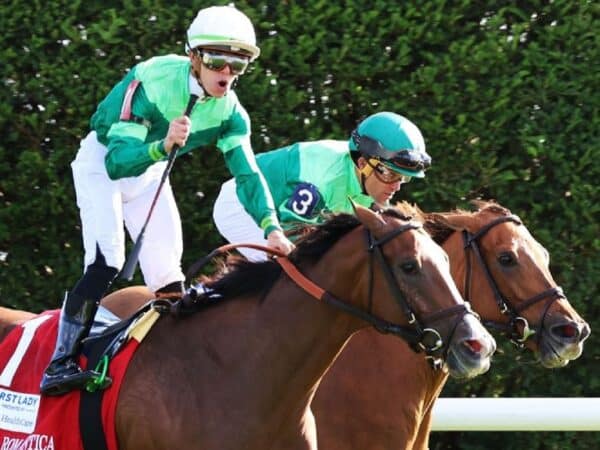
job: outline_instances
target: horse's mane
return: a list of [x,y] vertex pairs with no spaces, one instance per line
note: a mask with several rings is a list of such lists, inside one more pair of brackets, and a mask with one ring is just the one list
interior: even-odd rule
[[[249,295],[266,295],[281,274],[281,266],[274,261],[270,260],[262,262],[251,262],[243,258],[230,256],[221,266],[218,272],[210,278],[204,277],[203,283],[215,293],[226,298]],[[309,264],[313,264],[329,251],[333,245],[349,232],[360,225],[360,221],[354,215],[343,213],[327,214],[325,222],[317,225],[309,224],[297,224],[293,229],[295,234],[299,236],[295,243],[297,248],[289,255],[290,261],[299,267]],[[417,214],[409,204],[391,208],[380,211],[382,215],[407,220],[415,217],[411,213]]]
[[[238,256],[234,258],[230,256],[215,275],[208,279],[204,279],[205,284],[217,294],[227,298],[247,295],[266,294],[271,288],[280,275],[282,270],[280,265],[272,260],[257,262],[252,262]],[[328,217],[326,221],[319,225],[304,224],[294,226],[294,232],[301,236],[296,242],[296,248],[289,256],[290,260],[297,265],[318,260],[326,252],[342,237],[360,224],[357,218],[348,214],[335,214]]]
[[[443,218],[443,213],[426,213],[419,210],[421,216],[424,220],[424,228],[430,235],[437,244],[442,245],[456,230],[448,225]],[[469,203],[475,207],[475,211],[469,211],[458,208],[451,211],[449,213],[469,216],[473,216],[482,212],[488,212],[500,216],[506,216],[511,215],[511,211],[491,200],[486,201],[482,200],[473,200]]]

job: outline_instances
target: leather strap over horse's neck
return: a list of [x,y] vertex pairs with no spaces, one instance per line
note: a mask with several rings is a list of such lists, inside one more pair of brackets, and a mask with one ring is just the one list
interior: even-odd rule
[[292,281],[315,299],[322,301],[346,312],[363,320],[370,324],[383,333],[389,333],[397,335],[403,338],[409,343],[415,343],[419,341],[419,335],[417,332],[379,318],[359,308],[345,302],[339,299],[335,296],[317,285],[300,272],[287,257],[279,257],[276,261]]
[[[317,285],[300,272],[288,258],[282,252],[260,244],[244,243],[227,244],[217,248],[191,266],[187,273],[188,278],[192,277],[205,265],[217,255],[239,248],[251,248],[277,256],[276,261],[292,281],[312,297],[328,304],[365,321],[382,333],[387,333],[395,335],[403,339],[416,351],[424,351],[428,353],[429,349],[422,343],[424,332],[421,326],[415,327],[416,318],[412,312],[406,317],[411,321],[410,328],[389,322],[374,315],[367,311],[345,302]],[[375,249],[380,250],[380,246],[406,230],[420,228],[412,223],[392,232],[378,241],[371,241],[370,253]],[[459,312],[452,307],[452,314],[464,312],[462,308]],[[406,303],[403,308],[410,308]],[[426,328],[428,332],[433,330]],[[436,346],[434,351],[439,350]],[[386,263],[383,258],[382,263]]]
[[282,268],[289,278],[312,297],[338,308],[363,320],[375,327],[379,332],[393,334],[405,339],[410,345],[417,345],[420,341],[420,337],[418,333],[413,330],[392,323],[379,318],[359,308],[345,302],[341,300],[317,285],[301,273],[287,257],[281,252],[275,249],[258,244],[248,243],[238,243],[234,244],[227,244],[219,247],[192,265],[187,273],[187,277],[191,278],[204,266],[211,260],[218,255],[239,248],[250,248],[268,253],[277,257],[276,261]]
[[[441,367],[449,347],[444,342],[436,329],[424,326],[417,318],[400,288],[382,252],[382,246],[404,232],[422,228],[421,224],[410,222],[376,239],[367,229],[367,250],[369,254],[369,298],[367,311],[345,302],[326,291],[308,279],[286,258],[278,258],[277,261],[289,277],[300,287],[312,296],[365,321],[375,327],[379,332],[394,334],[404,339],[414,351],[419,352],[424,351],[435,369]],[[371,312],[372,306],[373,254],[378,261],[392,295],[403,312],[408,322],[408,327],[392,323],[376,316]],[[432,321],[436,321],[446,317],[457,316],[448,341],[450,341],[460,320],[470,310],[465,304],[460,304],[432,315]],[[430,340],[433,344],[426,344],[426,340]]]
[[263,251],[274,256],[285,257],[284,253],[276,249],[259,244],[249,243],[234,243],[224,245],[217,248],[193,264],[187,271],[186,276],[189,279],[193,278],[200,270],[203,267],[210,261],[220,254],[239,248],[251,248],[256,250]]

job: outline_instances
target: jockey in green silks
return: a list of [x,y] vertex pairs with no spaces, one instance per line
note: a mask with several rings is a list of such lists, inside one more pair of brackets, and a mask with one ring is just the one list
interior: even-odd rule
[[[200,10],[187,31],[186,56],[170,55],[155,57],[137,64],[108,94],[98,106],[91,120],[91,131],[81,142],[76,158],[71,164],[82,225],[84,249],[84,274],[64,299],[55,351],[41,381],[40,391],[46,395],[61,395],[73,389],[81,389],[100,376],[93,370],[82,371],[77,361],[82,341],[88,334],[100,301],[125,262],[125,226],[134,240],[139,237],[147,217],[151,217],[147,225],[139,260],[145,283],[158,297],[177,298],[184,292],[181,258],[183,249],[181,221],[170,184],[161,182],[171,152],[187,153],[192,150],[208,151],[215,146],[219,149],[230,172],[237,182],[237,195],[270,246],[287,254],[293,247],[280,226],[271,194],[257,166],[250,142],[250,120],[232,88],[234,82],[260,53],[252,24],[246,15],[231,6],[214,6]],[[183,114],[189,104],[189,117]]]
[[[316,223],[323,221],[325,213],[352,212],[352,202],[368,207],[385,207],[402,185],[414,178],[423,178],[432,161],[426,151],[423,137],[417,126],[403,116],[390,112],[379,112],[364,119],[352,133],[349,140],[324,140],[296,143],[289,146],[257,155],[258,166],[265,177],[274,199],[278,217],[284,229],[289,229],[299,222]],[[236,179],[231,179],[223,184],[213,209],[213,217],[220,234],[231,243],[241,243],[266,244],[261,232],[248,214],[236,192]],[[266,258],[265,252],[241,247],[238,250],[251,260],[260,260]]]

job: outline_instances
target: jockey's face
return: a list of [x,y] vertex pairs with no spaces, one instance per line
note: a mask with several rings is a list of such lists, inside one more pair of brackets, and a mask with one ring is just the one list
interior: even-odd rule
[[248,63],[248,58],[245,56],[227,52],[205,49],[191,51],[190,56],[192,64],[192,69],[194,74],[204,89],[209,95],[219,98],[225,96],[231,88],[233,83],[238,75],[243,73]]
[[[392,182],[388,182],[380,175],[379,177],[375,168],[371,167],[373,169],[366,178],[364,184],[364,188],[368,195],[372,197],[379,205],[386,205],[391,200],[395,193],[399,191],[402,183],[405,182],[404,177]],[[368,163],[365,158],[361,157],[358,161],[358,165],[360,169],[368,165]]]

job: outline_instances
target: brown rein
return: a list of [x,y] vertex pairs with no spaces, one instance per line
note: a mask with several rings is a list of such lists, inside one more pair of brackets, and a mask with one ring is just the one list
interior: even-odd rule
[[387,282],[396,301],[402,309],[408,321],[408,327],[403,326],[389,322],[373,315],[370,310],[366,311],[345,302],[339,299],[313,282],[300,272],[296,266],[280,251],[262,245],[249,243],[226,244],[214,250],[196,263],[188,270],[187,277],[191,278],[209,261],[218,255],[237,248],[244,247],[266,252],[277,257],[276,261],[291,280],[312,297],[328,304],[365,321],[382,333],[395,335],[405,340],[414,351],[419,352],[423,351],[434,368],[441,368],[447,352],[448,346],[458,322],[465,314],[473,313],[468,303],[457,305],[430,315],[428,322],[433,322],[451,316],[458,315],[452,331],[445,345],[439,332],[434,328],[422,326],[401,291],[394,276],[381,251],[383,245],[405,231],[421,228],[421,224],[409,223],[389,233],[377,241],[373,241],[371,233],[367,230],[368,238],[368,251],[370,255],[375,254],[382,267]]
[[[345,311],[366,321],[375,327],[379,332],[394,334],[404,339],[411,345],[417,345],[421,344],[420,334],[416,331],[380,319],[365,311],[341,300],[317,285],[300,272],[288,258],[285,254],[275,249],[263,245],[250,243],[237,243],[235,244],[227,244],[219,247],[192,265],[187,274],[187,278],[190,279],[209,261],[220,254],[239,248],[250,248],[261,251],[278,257],[275,260],[286,274],[295,284],[314,298],[329,304]],[[422,346],[423,350],[427,348]]]

